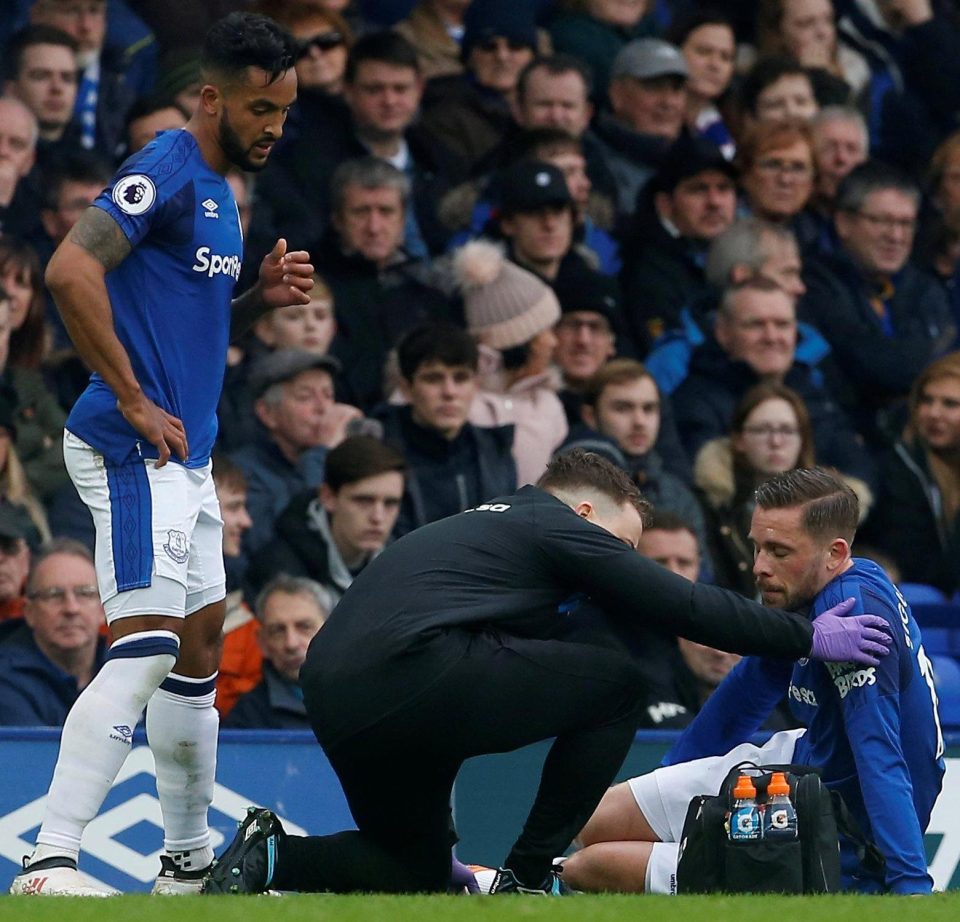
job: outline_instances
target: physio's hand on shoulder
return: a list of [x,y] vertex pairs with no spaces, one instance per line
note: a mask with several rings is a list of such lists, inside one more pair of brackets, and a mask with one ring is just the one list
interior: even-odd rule
[[855,603],[854,598],[848,598],[813,620],[813,641],[810,655],[813,659],[829,661],[852,662],[868,665],[877,665],[882,657],[888,654],[892,642],[887,621],[880,617],[867,614],[849,617],[845,617]]
[[184,425],[181,420],[159,407],[142,392],[124,400],[118,399],[117,406],[124,417],[146,440],[157,448],[159,454],[157,468],[164,466],[173,452],[182,460],[186,461],[189,451]]
[[260,267],[259,278],[260,291],[263,302],[270,308],[309,303],[309,293],[313,286],[313,278],[314,268],[306,251],[297,251],[287,252],[287,244],[285,238],[279,238],[273,249],[263,260]]

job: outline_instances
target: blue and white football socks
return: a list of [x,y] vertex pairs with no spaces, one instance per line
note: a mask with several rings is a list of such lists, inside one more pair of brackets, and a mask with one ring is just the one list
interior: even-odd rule
[[208,808],[213,800],[219,716],[214,707],[216,673],[200,680],[171,673],[161,684],[147,704],[146,731],[156,766],[157,789],[163,815],[165,851],[183,871],[196,871],[207,867],[213,859],[208,823]]
[[59,855],[77,859],[84,827],[96,816],[131,748],[133,733],[148,700],[176,663],[179,652],[179,637],[169,631],[149,631],[128,635],[115,642],[108,651],[107,660],[97,675],[83,691],[68,714],[62,732],[60,749],[33,860]]

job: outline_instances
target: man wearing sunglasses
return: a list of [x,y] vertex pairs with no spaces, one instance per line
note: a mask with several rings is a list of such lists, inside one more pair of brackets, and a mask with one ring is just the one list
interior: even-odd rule
[[466,70],[464,74],[431,80],[424,102],[424,123],[431,134],[470,165],[471,170],[495,148],[513,124],[512,110],[515,103],[520,72],[533,60],[538,39],[532,4],[503,0],[472,3],[465,15],[461,54]]
[[0,726],[62,726],[68,712],[81,691],[98,671],[104,660],[106,645],[100,633],[105,618],[97,586],[96,575],[90,553],[85,546],[71,539],[57,539],[37,556],[27,584],[24,624],[9,635],[0,648]]

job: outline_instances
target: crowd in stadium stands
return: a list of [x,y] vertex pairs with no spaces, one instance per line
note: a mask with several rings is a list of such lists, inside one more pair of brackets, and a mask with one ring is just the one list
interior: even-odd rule
[[[600,452],[634,477],[659,517],[639,549],[684,574],[755,596],[749,530],[754,488],[772,473],[819,464],[835,467],[860,498],[862,523],[855,552],[878,561],[917,605],[953,606],[960,627],[960,9],[949,0],[759,0],[735,3],[675,0],[10,0],[0,26],[0,657],[0,724],[58,724],[102,662],[106,632],[91,559],[94,526],[63,465],[63,421],[88,379],[43,281],[49,257],[126,157],[186,123],[200,96],[199,44],[208,25],[235,8],[265,13],[295,36],[298,97],[265,170],[229,176],[246,241],[237,290],[246,289],[277,237],[309,253],[316,271],[311,303],[277,309],[229,350],[215,463],[229,595],[217,704],[226,727],[307,727],[297,676],[308,643],[352,581],[389,540],[536,480],[554,453],[574,445]],[[651,677],[645,727],[684,727],[737,657],[653,637],[638,653]],[[944,682],[940,699],[960,705],[960,691]],[[945,640],[932,658],[960,656]]]

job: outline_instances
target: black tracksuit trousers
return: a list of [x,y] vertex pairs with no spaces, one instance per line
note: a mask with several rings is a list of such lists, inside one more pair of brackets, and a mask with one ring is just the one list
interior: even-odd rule
[[[368,706],[358,708],[356,725],[366,728],[325,751],[341,783],[358,829],[327,836],[287,837],[281,845],[273,886],[280,889],[343,892],[370,891],[399,892],[446,891],[450,879],[450,801],[453,783],[464,760],[474,756],[513,750],[537,741],[555,738],[545,763],[537,796],[520,836],[504,862],[526,885],[537,886],[546,878],[553,858],[562,854],[588,819],[624,761],[638,724],[641,678],[628,654],[613,646],[564,640],[525,639],[491,630],[472,631],[452,627],[412,656],[411,669],[430,669],[431,645],[453,642],[466,653],[425,692],[397,712],[383,702],[384,719],[372,719]],[[304,689],[307,708],[322,745],[325,737],[318,695],[325,695],[324,707],[351,710],[351,697],[338,688],[336,702],[329,701],[330,689],[317,689],[308,682]]]

